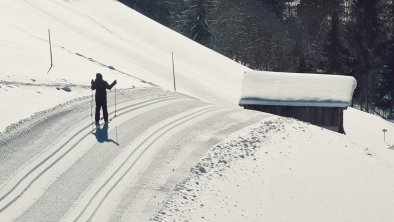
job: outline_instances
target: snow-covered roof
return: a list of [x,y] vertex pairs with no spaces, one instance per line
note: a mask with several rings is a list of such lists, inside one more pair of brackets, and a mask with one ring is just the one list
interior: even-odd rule
[[282,73],[277,72],[255,71],[247,71],[244,76],[241,97],[239,105],[265,105],[288,106],[303,106],[336,107],[346,107],[351,104],[353,93],[357,83],[353,77],[349,76],[334,75],[312,74]]

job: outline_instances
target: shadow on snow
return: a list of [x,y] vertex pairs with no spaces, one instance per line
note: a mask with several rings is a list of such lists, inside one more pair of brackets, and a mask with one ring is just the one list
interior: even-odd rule
[[92,134],[94,134],[95,135],[98,142],[101,143],[107,142],[111,142],[119,146],[119,145],[120,144],[113,140],[108,138],[108,125],[106,122],[102,127],[98,124],[96,124],[96,132]]

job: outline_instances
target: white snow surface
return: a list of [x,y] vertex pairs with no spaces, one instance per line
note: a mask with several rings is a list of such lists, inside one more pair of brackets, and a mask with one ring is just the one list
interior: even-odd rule
[[[393,162],[394,158],[394,123],[393,123],[382,118],[381,117],[370,114],[349,107],[344,113],[344,126],[346,134],[346,137],[354,143],[363,148],[372,154],[375,155],[375,154],[389,161]],[[382,130],[387,130],[386,134]],[[387,152],[387,149],[391,150],[391,152]]]
[[[267,119],[256,125],[235,133],[211,149],[190,172],[188,177],[176,187],[174,192],[167,200],[164,207],[151,219],[155,221],[391,221],[394,216],[394,161],[394,151],[386,144],[379,143],[359,146],[361,136],[366,136],[370,142],[376,139],[374,135],[369,138],[368,133],[374,133],[383,125],[389,129],[392,141],[394,129],[388,122],[357,110],[350,110],[346,115],[354,115],[356,118],[348,118],[346,130],[350,131],[363,124],[360,130],[346,136],[329,131],[322,128],[291,119],[281,118]],[[364,116],[363,123],[359,123],[358,115]],[[371,145],[370,149],[363,147]],[[361,131],[369,127],[369,130]]]
[[239,104],[242,105],[270,105],[293,106],[309,106],[332,107],[346,107],[351,104],[353,93],[356,86],[356,81],[354,77],[348,76],[313,74],[279,73],[281,72],[251,71],[247,71],[244,75],[241,98]]
[[[114,79],[118,80],[117,88],[126,88],[148,86],[145,82],[151,82],[165,89],[173,89],[173,72],[171,55],[174,51],[174,59],[177,91],[188,94],[213,103],[227,105],[237,105],[241,88],[242,74],[247,68],[175,32],[113,0],[76,0],[72,1],[52,0],[31,1],[27,0],[1,0],[0,5],[0,60],[0,99],[3,108],[0,117],[0,132],[9,125],[38,112],[48,109],[77,97],[90,95],[90,81],[98,71],[103,74],[105,80],[111,83]],[[50,28],[53,54],[53,66],[48,73],[50,63],[48,30]],[[64,84],[70,84],[71,92],[55,89]]]
[[[188,219],[194,221],[391,221],[394,216],[394,124],[377,117],[348,107],[344,119],[346,135],[342,135],[294,120],[282,118],[269,119],[234,134],[211,149],[192,170],[188,177],[175,190],[155,219],[168,221]],[[262,72],[249,72],[247,68],[170,30],[113,0],[42,0],[38,1],[20,0],[1,0],[0,5],[0,84],[0,100],[2,107],[0,118],[0,133],[6,127],[32,115],[78,97],[91,95],[90,82],[96,72],[102,72],[106,81],[118,80],[117,88],[149,87],[151,82],[165,89],[173,89],[171,52],[174,52],[178,91],[215,103],[225,105],[237,105],[241,94],[242,73],[248,71],[246,75],[253,75]],[[243,91],[242,98],[271,95],[266,100],[281,102],[297,101],[294,105],[308,104],[348,106],[356,83],[352,77],[306,75],[264,72],[265,83],[261,84],[251,78],[251,90]],[[49,70],[50,63],[48,40],[48,28],[51,32],[54,66]],[[302,82],[302,89],[294,85],[298,79]],[[382,129],[388,129],[384,142]]]

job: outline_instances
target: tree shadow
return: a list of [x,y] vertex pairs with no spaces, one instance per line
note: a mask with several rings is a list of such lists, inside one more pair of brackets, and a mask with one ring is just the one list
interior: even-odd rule
[[108,123],[105,123],[101,128],[100,124],[96,124],[96,131],[97,132],[93,133],[96,137],[96,138],[99,143],[110,142],[111,142],[119,146],[119,145],[120,144],[113,140],[108,138]]

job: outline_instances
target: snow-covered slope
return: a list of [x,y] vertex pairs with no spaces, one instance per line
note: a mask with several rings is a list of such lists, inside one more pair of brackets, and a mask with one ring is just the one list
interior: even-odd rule
[[[148,19],[113,0],[1,0],[0,6],[0,100],[2,107],[0,118],[0,132],[8,125],[76,97],[92,95],[88,85],[96,72],[101,72],[107,81],[118,80],[118,88],[149,87],[151,82],[166,89],[173,89],[171,52],[174,52],[177,90],[216,104],[237,105],[242,81],[242,74],[246,68]],[[394,127],[384,120],[349,108],[345,115],[346,136],[293,120],[273,118],[239,132],[216,146],[199,162],[190,176],[191,186],[179,186],[173,202],[161,212],[170,213],[179,209],[183,215],[172,215],[176,218],[191,217],[195,220],[232,221],[288,220],[309,221],[329,220],[368,221],[389,221],[393,218],[394,168],[393,159]],[[45,187],[56,178],[71,186],[54,186],[58,189],[20,190],[5,193],[18,197],[22,194],[32,202],[21,202],[29,205],[36,201],[35,195],[45,192],[50,193],[23,215],[26,221],[31,221],[30,215],[33,211],[45,215],[40,209],[56,201],[60,193],[70,198],[69,202],[63,201],[65,205],[79,204],[71,199],[76,200],[86,187],[69,188],[86,180],[92,182],[103,172],[106,165],[96,163],[105,162],[110,163],[110,159],[123,150],[106,143],[98,145],[95,138],[90,136],[90,98],[76,100],[84,107],[74,106],[59,114],[64,122],[57,122],[52,119],[44,120],[55,126],[47,133],[26,125],[26,135],[30,138],[21,149],[5,140],[0,141],[0,145],[10,146],[1,162],[10,168],[1,167],[3,182],[15,175],[15,168],[21,167],[29,173],[32,169],[46,177],[37,183]],[[133,119],[117,118],[110,126],[119,126],[119,135],[124,147],[135,138],[153,138],[148,134],[141,134],[141,128],[148,127],[150,133],[164,121],[163,111],[152,110],[142,104],[141,108],[147,118],[137,118],[133,112]],[[47,152],[54,160],[51,143],[60,143],[71,140],[68,136],[76,140],[81,136],[86,138],[90,145],[75,149],[73,155],[53,168],[38,168],[31,165],[42,160],[37,155],[48,161]],[[200,147],[222,138],[209,131],[202,134],[198,129],[192,137],[207,142],[194,144],[193,149],[200,151],[211,147]],[[48,28],[52,35],[54,66],[48,74],[49,64]],[[79,158],[87,158],[88,167],[82,163],[65,174],[55,169],[64,169]],[[223,119],[212,117],[220,123],[214,130],[223,132],[223,125],[230,126],[234,122],[231,118]],[[125,103],[139,103],[133,98],[138,90],[130,90],[130,94],[121,94]],[[161,183],[166,184],[172,173],[161,173],[162,166],[152,164],[159,172]],[[186,105],[171,106],[165,112],[173,110],[179,112],[198,103],[192,101]],[[27,177],[18,173],[16,177],[36,181],[35,173]],[[111,138],[118,138],[118,127],[113,127],[110,133]],[[165,197],[173,187],[160,186],[164,191],[161,198]],[[182,144],[189,146],[181,151],[193,152],[187,139]],[[144,101],[155,107],[158,97]],[[54,209],[65,212],[69,208],[50,205]],[[178,140],[168,136],[168,141],[176,147]],[[122,203],[132,200],[145,200],[126,196]],[[165,143],[161,145],[172,153],[176,151]],[[175,164],[186,163],[182,154]],[[239,127],[248,125],[244,119],[239,119]],[[33,120],[38,121],[48,115],[37,115]],[[73,122],[69,117],[70,112],[78,116]],[[110,105],[113,110],[113,94],[109,94]],[[383,141],[383,128],[387,129],[386,142]],[[92,152],[85,156],[80,153],[90,148]],[[145,158],[160,158],[163,156],[151,154]],[[162,158],[163,164],[168,160],[174,165],[172,158]],[[139,182],[131,179],[122,181],[127,189],[128,181]],[[60,192],[64,188],[76,197]],[[134,213],[126,204],[122,210]],[[100,155],[99,147],[104,154],[110,151],[113,155]],[[48,113],[56,117],[57,108]],[[29,182],[17,183],[22,186],[30,186]],[[152,167],[146,162],[140,161],[144,167]],[[81,126],[86,134],[77,133]],[[153,173],[137,174],[155,177]],[[14,205],[15,209],[22,213],[20,206]],[[137,121],[154,118],[145,123]],[[178,128],[182,132],[190,132],[184,128]],[[170,170],[173,166],[169,165],[163,168]],[[204,124],[198,126],[207,130]],[[93,187],[102,185],[96,182]],[[237,110],[243,115],[248,113]],[[62,215],[47,214],[58,217]],[[143,197],[152,193],[146,192]],[[17,216],[11,212],[11,217]]]
[[[394,151],[378,145],[365,144],[366,140],[373,141],[374,135],[364,140],[358,137],[367,135],[355,132],[349,137],[360,141],[350,141],[348,136],[341,135],[312,125],[289,119],[273,118],[234,134],[211,149],[190,172],[188,177],[181,183],[177,187],[162,209],[154,216],[154,221],[388,221],[392,221],[394,214],[394,179]],[[363,116],[364,124],[372,129],[384,123],[384,121],[356,110],[351,110],[346,115]],[[347,121],[347,129],[351,129],[361,119],[355,119],[356,123],[351,120]],[[366,130],[369,134],[374,130]],[[389,130],[393,133],[393,126]]]
[[[362,147],[372,154],[377,155],[391,162],[394,160],[394,124],[378,116],[366,113],[353,108],[348,108],[344,113],[344,128],[347,133],[346,137],[353,142],[359,146]],[[388,131],[385,134],[383,131],[384,129]]]
[[[3,109],[0,121],[0,132],[8,125],[39,111],[47,109],[65,101],[83,95],[90,95],[90,90],[86,87],[96,72],[101,72],[106,80],[118,79],[119,87],[146,86],[140,80],[148,81],[167,89],[173,89],[172,64],[171,53],[174,52],[175,70],[178,91],[215,103],[233,105],[238,103],[242,78],[242,74],[247,68],[223,56],[192,41],[113,0],[76,0],[72,1],[52,0],[31,1],[27,0],[1,0],[0,5],[0,59],[0,99],[8,108]],[[54,67],[47,73],[50,66],[48,35],[48,28],[51,32]],[[56,85],[76,84],[69,93],[62,90],[56,90]]]

